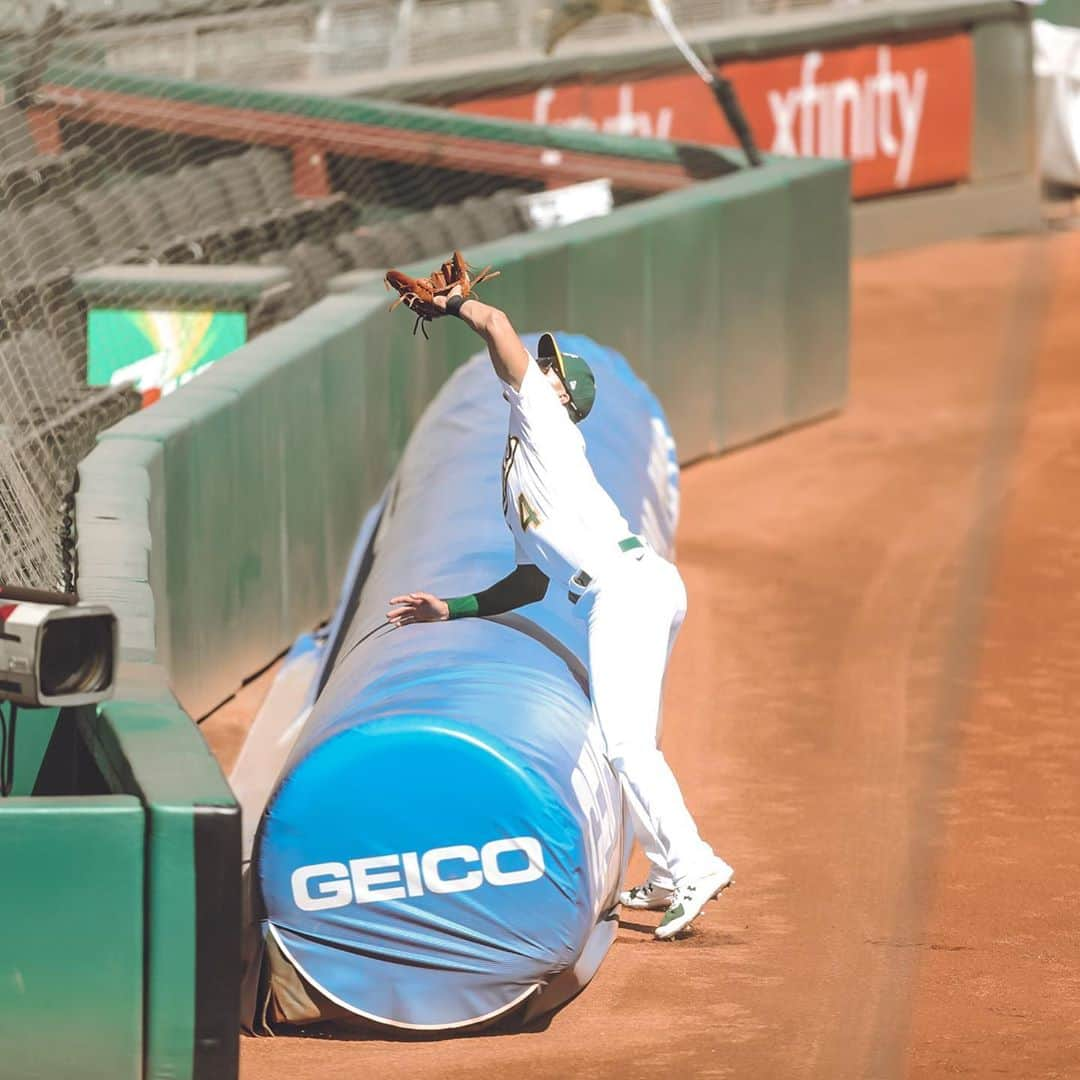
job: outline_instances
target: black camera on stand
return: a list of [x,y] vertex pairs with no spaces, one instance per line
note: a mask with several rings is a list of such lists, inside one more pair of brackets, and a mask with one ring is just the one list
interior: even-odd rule
[[9,795],[13,785],[15,728],[18,707],[58,707],[97,704],[113,695],[118,647],[118,626],[115,614],[105,605],[80,603],[71,595],[0,585],[0,702],[10,702],[9,716],[2,724],[2,747],[0,751],[0,796]]

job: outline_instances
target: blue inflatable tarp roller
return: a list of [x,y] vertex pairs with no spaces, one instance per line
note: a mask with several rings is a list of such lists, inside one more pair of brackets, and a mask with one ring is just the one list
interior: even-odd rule
[[[576,618],[563,583],[553,581],[544,600],[506,616],[392,628],[383,620],[390,596],[419,589],[445,596],[480,590],[512,570],[515,548],[500,514],[501,470],[508,410],[485,352],[453,374],[417,425],[393,481],[362,531],[338,614],[323,642],[307,714],[259,825],[251,869],[263,935],[316,999],[342,1015],[406,1029],[451,1030],[481,1025],[508,1014],[534,1017],[561,1005],[590,979],[614,936],[613,908],[629,845],[619,785],[607,764],[588,701],[584,624]],[[582,427],[592,465],[633,528],[662,553],[670,554],[678,506],[678,471],[671,436],[656,400],[619,355],[582,336],[558,334],[561,348],[584,356],[597,375],[597,405]],[[277,1019],[312,1019],[291,1013],[291,995],[265,979]],[[310,666],[311,638],[295,654]]]

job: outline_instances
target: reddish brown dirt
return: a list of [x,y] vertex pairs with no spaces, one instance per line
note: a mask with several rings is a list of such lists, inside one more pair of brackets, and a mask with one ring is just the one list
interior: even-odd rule
[[[706,835],[738,870],[738,882],[682,942],[655,943],[647,916],[630,916],[594,982],[542,1032],[416,1043],[289,1037],[242,1041],[245,1080],[350,1079],[360,1075],[648,1077],[1060,1077],[1080,1075],[1080,738],[1075,717],[1080,685],[1080,233],[960,244],[864,261],[855,265],[852,401],[841,417],[686,470],[678,559],[690,591],[690,614],[673,660],[667,695],[664,746]],[[203,729],[230,755],[265,678],[242,707],[212,716]]]

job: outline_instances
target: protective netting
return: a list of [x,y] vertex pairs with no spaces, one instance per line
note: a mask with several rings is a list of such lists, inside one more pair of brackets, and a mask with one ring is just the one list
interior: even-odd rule
[[[346,139],[338,153],[303,143],[320,116],[277,113],[263,100],[259,118],[247,116],[248,91],[217,88],[211,104],[165,101],[151,79],[136,87],[117,84],[102,37],[115,29],[135,67],[139,40],[150,70],[173,24],[178,4],[70,3],[65,11],[32,3],[0,12],[0,126],[0,582],[71,590],[74,586],[72,512],[77,466],[103,429],[195,375],[207,363],[326,295],[332,278],[349,271],[372,271],[506,235],[522,228],[514,194],[541,188],[541,182],[474,167],[464,149],[455,168],[429,165],[424,147],[403,150],[391,124],[374,133],[371,146]],[[173,272],[197,267],[236,273],[206,280]],[[257,4],[232,5],[250,28],[257,25]],[[250,269],[283,269],[271,284]]]
[[[557,146],[477,119],[304,92],[341,73],[379,78],[446,64],[468,81],[470,64],[519,52],[538,60],[556,0],[73,0],[61,6],[39,0],[7,1],[0,13],[0,581],[69,589],[73,584],[71,513],[76,467],[104,428],[191,378],[229,350],[320,299],[342,274],[373,272],[497,239],[528,226],[519,197],[577,181],[609,177],[617,202],[642,197],[733,166],[712,154],[607,148],[602,139],[571,131]],[[689,27],[706,21],[830,4],[840,0],[675,0],[676,16]],[[574,30],[575,43],[660,32],[639,16],[608,13]]]
[[0,581],[71,590],[74,585],[72,559],[73,484],[77,463],[93,445],[95,433],[137,408],[140,398],[131,386],[87,386],[81,314],[71,295],[71,269],[85,254],[78,229],[68,239],[50,230],[48,202],[67,200],[93,179],[93,154],[85,148],[51,154],[41,152],[31,130],[27,111],[28,91],[16,82],[0,107],[0,418]]

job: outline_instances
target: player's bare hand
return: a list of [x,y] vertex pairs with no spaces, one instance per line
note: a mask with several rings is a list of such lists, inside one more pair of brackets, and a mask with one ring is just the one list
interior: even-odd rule
[[462,288],[460,284],[456,284],[446,293],[437,294],[433,297],[432,304],[440,310],[445,311],[449,299],[454,296],[458,296],[462,295]]
[[445,601],[431,594],[422,592],[415,592],[392,598],[385,618],[397,628],[414,623],[446,621],[449,617],[449,609]]

